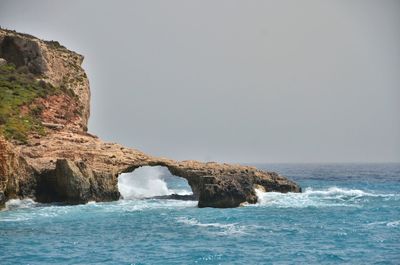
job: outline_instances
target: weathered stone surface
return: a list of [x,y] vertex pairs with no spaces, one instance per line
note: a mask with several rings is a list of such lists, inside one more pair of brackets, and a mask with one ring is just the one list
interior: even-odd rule
[[[253,167],[211,162],[185,161],[175,161],[170,159],[151,156],[135,149],[127,148],[115,143],[105,143],[97,137],[86,132],[89,110],[89,102],[90,96],[89,83],[81,66],[84,57],[68,50],[56,42],[46,42],[29,35],[16,33],[12,31],[0,29],[0,56],[19,64],[23,61],[33,72],[40,71],[40,77],[57,86],[63,85],[74,91],[74,97],[62,94],[49,96],[32,104],[41,104],[45,108],[40,120],[46,127],[46,135],[30,135],[27,145],[4,141],[0,136],[0,206],[10,198],[32,197],[41,202],[85,203],[91,200],[98,201],[106,201],[117,200],[120,196],[117,186],[118,175],[125,172],[130,172],[141,166],[166,166],[172,174],[186,179],[191,187],[195,198],[199,200],[199,207],[236,207],[245,202],[253,203],[257,201],[254,187],[262,187],[267,191],[292,192],[301,192],[300,186],[277,173],[261,171]],[[31,106],[21,106],[28,112]]]
[[80,203],[88,201],[90,194],[90,181],[91,177],[88,173],[88,176],[84,176],[79,167],[75,166],[77,165],[71,161],[64,159],[60,159],[62,160],[57,160],[54,175],[55,179],[55,183],[54,190],[58,194],[60,201],[71,203]]
[[7,61],[5,59],[1,58],[0,59],[0,66],[6,65]]
[[[89,82],[85,72],[82,68],[83,56],[68,50],[57,42],[53,41],[44,41],[27,34],[23,34],[0,28],[0,57],[14,64],[18,67],[25,66],[34,74],[40,78],[56,87],[63,87],[66,89],[71,89],[77,97],[76,103],[80,109],[80,114],[73,117],[69,117],[68,125],[70,130],[86,131],[90,112],[90,95]],[[49,122],[53,122],[51,119]]]
[[18,150],[17,152],[14,146],[6,141],[0,135],[0,210],[8,199],[14,198],[27,197],[34,197],[34,192],[36,185],[36,181],[33,169],[28,165],[23,157],[19,156]]
[[14,63],[18,67],[23,66],[27,66],[30,71],[35,74],[43,74],[46,70],[46,65],[43,60],[40,47],[38,42],[33,39],[22,36],[14,35],[3,35],[0,40],[0,57],[2,57],[9,62]]

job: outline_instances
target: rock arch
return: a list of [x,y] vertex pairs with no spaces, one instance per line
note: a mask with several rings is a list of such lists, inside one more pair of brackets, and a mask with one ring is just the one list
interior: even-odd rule
[[[198,207],[205,207],[228,208],[240,206],[243,202],[252,203],[257,203],[255,188],[260,186],[267,191],[290,192],[301,192],[300,186],[276,173],[261,171],[253,167],[215,163],[215,162],[204,163],[195,161],[177,161],[159,158],[149,158],[142,161],[138,161],[106,171],[98,171],[84,161],[75,162],[65,159],[57,159],[55,169],[40,174],[37,179],[38,185],[36,197],[41,201],[48,202],[54,200],[71,204],[85,203],[92,200],[97,201],[111,201],[120,199],[118,188],[118,176],[122,173],[131,172],[142,166],[162,166],[167,168],[172,175],[186,179],[193,192],[194,198],[198,200]],[[54,192],[53,197],[47,198],[41,192],[43,187]]]

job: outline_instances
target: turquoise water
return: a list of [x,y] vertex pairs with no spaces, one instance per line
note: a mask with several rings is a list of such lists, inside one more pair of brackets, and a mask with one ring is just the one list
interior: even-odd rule
[[[63,206],[38,204],[28,200],[8,202],[8,210],[0,212],[0,264],[300,264],[304,263],[315,264],[400,264],[400,164],[380,164],[278,165],[256,165],[263,169],[275,170],[297,181],[306,191],[300,194],[259,193],[260,204],[231,209],[196,208],[196,202],[188,201],[145,199],[128,199],[110,203],[92,203],[76,206]],[[170,189],[184,189],[184,182],[165,176],[165,181]]]

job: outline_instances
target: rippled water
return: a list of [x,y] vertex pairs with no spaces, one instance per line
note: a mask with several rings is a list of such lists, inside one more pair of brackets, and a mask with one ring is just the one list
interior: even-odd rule
[[[351,164],[307,165],[276,165],[257,165],[258,167],[277,171],[299,182],[304,189],[302,194],[259,193],[260,203],[234,209],[198,209],[194,201],[143,199],[122,200],[110,203],[91,203],[75,206],[42,205],[29,200],[8,202],[8,210],[0,212],[0,264],[245,264],[297,264],[301,263],[320,264],[399,264],[400,256],[400,164],[388,164],[355,165]],[[182,184],[169,180],[167,185],[182,188]]]

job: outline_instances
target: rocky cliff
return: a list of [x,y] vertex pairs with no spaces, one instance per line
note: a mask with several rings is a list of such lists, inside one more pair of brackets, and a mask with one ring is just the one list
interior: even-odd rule
[[261,188],[267,191],[292,192],[300,192],[301,188],[295,183],[276,173],[262,171],[252,167],[209,162],[205,163],[194,161],[176,161],[169,159],[150,156],[137,150],[124,147],[118,144],[103,142],[97,137],[86,132],[90,109],[90,91],[87,76],[81,67],[83,56],[68,50],[55,41],[43,41],[32,36],[0,28],[0,208],[8,199],[29,197],[41,202],[62,202],[72,204],[85,203],[91,200],[100,201],[118,200],[120,196],[117,186],[118,175],[124,172],[130,172],[141,166],[166,166],[172,174],[186,179],[191,187],[200,207],[236,207],[245,202],[256,203],[255,188]]

